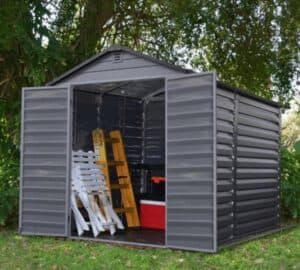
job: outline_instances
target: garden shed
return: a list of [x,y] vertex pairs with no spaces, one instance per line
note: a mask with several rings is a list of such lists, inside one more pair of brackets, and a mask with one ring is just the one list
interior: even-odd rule
[[[220,246],[242,240],[255,235],[273,231],[279,228],[279,187],[280,183],[279,160],[280,109],[277,103],[260,98],[219,82],[214,72],[199,73],[181,68],[120,46],[113,46],[70,70],[45,86],[23,88],[22,95],[21,172],[19,230],[21,234],[32,235],[58,236],[139,245],[216,252]],[[93,131],[100,128],[107,134],[117,129],[123,138],[126,161],[130,174],[133,194],[139,217],[138,226],[132,226],[122,211],[118,214],[126,228],[111,235],[105,231],[94,237],[89,231],[78,236],[71,207],[72,157],[74,151],[94,151]],[[122,195],[118,190],[111,193],[115,204],[122,204]],[[125,177],[110,171],[111,178]]]

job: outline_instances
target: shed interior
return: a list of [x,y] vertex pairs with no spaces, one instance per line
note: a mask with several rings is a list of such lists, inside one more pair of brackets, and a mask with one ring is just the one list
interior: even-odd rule
[[[112,82],[96,84],[82,84],[74,87],[73,96],[73,104],[72,147],[73,151],[82,150],[86,152],[94,149],[92,133],[96,128],[102,128],[106,134],[113,130],[119,130],[123,138],[124,146],[129,168],[136,204],[140,216],[141,210],[140,200],[160,202],[165,203],[165,181],[155,183],[151,180],[153,176],[164,177],[165,173],[165,79],[161,78]],[[125,230],[119,230],[112,236],[107,232],[101,232],[96,238],[100,239],[136,243],[144,243],[156,245],[165,245],[165,230],[156,228],[130,227],[126,225],[125,213],[118,214],[125,226]],[[114,208],[120,208],[122,204],[120,190],[112,190],[112,202]],[[118,182],[115,168],[109,168],[109,173],[112,184]],[[71,229],[71,236],[77,236],[76,226],[72,214]],[[94,238],[92,232],[85,232],[81,237]],[[107,157],[112,159],[112,150],[108,145],[107,150]],[[87,214],[82,210],[83,215]]]

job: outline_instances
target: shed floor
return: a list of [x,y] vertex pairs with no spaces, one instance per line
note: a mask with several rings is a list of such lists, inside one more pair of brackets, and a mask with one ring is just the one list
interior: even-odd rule
[[[141,229],[137,228],[131,229],[133,228],[128,228],[124,231],[118,230],[115,235],[111,236],[110,234],[105,232],[105,233],[100,234],[96,239],[125,242],[132,242],[145,244],[154,245],[165,245],[165,231],[161,230]],[[81,237],[89,237],[93,238],[93,237],[92,233],[86,233]]]

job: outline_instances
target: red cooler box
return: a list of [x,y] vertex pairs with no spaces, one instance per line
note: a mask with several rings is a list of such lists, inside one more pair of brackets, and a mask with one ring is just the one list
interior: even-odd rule
[[165,202],[148,200],[141,200],[140,203],[140,216],[141,226],[142,228],[155,229],[159,229],[164,230],[165,228]]

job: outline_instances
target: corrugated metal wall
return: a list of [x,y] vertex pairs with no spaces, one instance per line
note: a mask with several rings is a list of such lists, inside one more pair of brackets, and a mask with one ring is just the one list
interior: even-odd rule
[[68,229],[67,219],[68,217],[68,163],[69,157],[68,153],[69,121],[69,113],[70,105],[68,93],[68,88],[46,87],[48,88],[27,88],[23,90],[23,106],[21,168],[20,225],[20,232],[27,234],[60,235],[67,235]]
[[237,137],[236,141],[237,145],[236,160],[237,158],[236,181],[236,192],[235,213],[236,227],[235,231],[237,237],[242,237],[245,235],[276,228],[279,224],[279,147],[280,113],[279,109],[246,97],[238,95],[237,108]]
[[179,79],[169,79],[168,82],[166,98],[167,108],[167,140],[166,158],[167,180],[167,192],[166,196],[167,202],[167,216],[166,245],[170,247],[212,251],[216,249],[215,243],[216,233],[214,228],[216,220],[214,214],[215,204],[214,153],[214,77],[213,74],[198,75]]
[[274,229],[279,226],[279,146],[280,112],[279,108],[272,106],[260,101],[244,96],[237,92],[225,90],[218,88],[217,92],[218,114],[217,128],[218,156],[218,243],[220,244],[244,237],[250,234]]
[[234,125],[235,103],[235,98],[234,93],[222,90],[218,87],[217,92],[217,164],[217,186],[218,194],[217,198],[218,206],[218,245],[233,238],[234,208],[233,210],[234,202],[234,140]]

